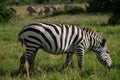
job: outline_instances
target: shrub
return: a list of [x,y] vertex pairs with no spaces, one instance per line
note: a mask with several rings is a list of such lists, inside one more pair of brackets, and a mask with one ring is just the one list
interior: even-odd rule
[[65,8],[64,10],[64,14],[77,14],[85,12],[84,11],[84,9],[80,7],[75,6],[72,8]]
[[90,0],[88,1],[89,7],[87,7],[87,11],[90,12],[108,12],[110,9],[111,4],[110,0]]
[[119,8],[120,4],[120,0],[113,0],[111,1],[112,5],[111,9],[112,11],[111,12],[112,14],[109,19],[108,22],[108,24],[113,25],[120,24],[120,6]]
[[6,22],[10,20],[15,14],[15,11],[11,8],[7,8],[6,3],[2,0],[0,0],[0,4],[1,2],[0,7],[0,22]]
[[108,24],[112,25],[116,25],[118,23],[118,19],[117,16],[113,15],[112,14],[108,20]]

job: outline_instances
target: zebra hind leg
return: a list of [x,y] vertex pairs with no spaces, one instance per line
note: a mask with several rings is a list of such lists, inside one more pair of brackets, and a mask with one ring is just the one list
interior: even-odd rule
[[24,65],[26,61],[25,52],[20,58],[20,62],[19,73],[26,73]]
[[[34,60],[38,49],[37,48],[34,50],[33,50],[30,48],[26,49],[26,52],[21,56],[20,60],[20,64],[19,73],[24,73],[22,74],[27,73],[27,69],[28,69],[30,73],[35,69],[33,69],[34,67]],[[25,62],[28,61],[28,68],[26,67],[25,69]],[[29,45],[29,47],[30,47],[30,46]]]
[[29,69],[30,73],[32,71],[34,71],[34,62],[37,51],[36,51],[32,54],[31,55],[28,59]]

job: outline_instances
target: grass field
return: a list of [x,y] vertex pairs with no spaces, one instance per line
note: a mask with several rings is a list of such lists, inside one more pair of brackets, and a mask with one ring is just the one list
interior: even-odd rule
[[[52,17],[42,18],[38,17],[35,15],[31,17],[29,17],[25,11],[24,7],[18,7],[19,11],[17,12],[20,12],[18,17],[14,19],[7,23],[1,23],[0,26],[0,80],[120,80],[120,34],[120,25],[114,26],[112,26],[106,25],[108,19],[108,15],[104,14],[90,14],[70,15],[61,15]],[[17,36],[22,27],[32,22],[47,22],[56,23],[77,25],[79,27],[90,27],[97,31],[100,35],[106,38],[108,42],[107,44],[109,49],[110,49],[110,54],[113,61],[113,65],[111,69],[109,70],[108,70],[101,65],[98,61],[95,54],[92,52],[88,51],[85,53],[84,60],[84,70],[82,71],[80,71],[77,64],[77,60],[75,55],[73,56],[71,65],[66,69],[62,71],[62,67],[65,61],[65,54],[61,55],[54,55],[46,53],[40,49],[35,60],[35,70],[31,76],[30,78],[24,75],[22,77],[21,75],[17,76],[11,76],[11,74],[15,74],[19,67],[19,59],[22,54],[22,53],[24,50],[20,43],[17,40]]]

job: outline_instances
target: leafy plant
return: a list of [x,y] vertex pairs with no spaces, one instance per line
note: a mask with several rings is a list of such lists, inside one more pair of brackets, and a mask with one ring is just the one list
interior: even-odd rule
[[113,9],[111,11],[112,15],[110,17],[108,21],[108,24],[113,25],[120,24],[120,6],[119,8],[120,4],[120,0],[113,0],[111,1],[112,5],[111,9]]
[[0,22],[6,22],[10,20],[15,14],[16,12],[11,8],[7,8],[5,1],[1,0],[0,1],[1,5],[0,3]]
[[77,14],[85,12],[84,11],[84,9],[80,7],[76,7],[76,6],[72,8],[65,8],[65,9],[64,13],[67,14]]
[[89,5],[89,7],[87,7],[87,11],[90,12],[108,12],[110,9],[111,4],[110,0],[90,0],[88,1],[87,1]]

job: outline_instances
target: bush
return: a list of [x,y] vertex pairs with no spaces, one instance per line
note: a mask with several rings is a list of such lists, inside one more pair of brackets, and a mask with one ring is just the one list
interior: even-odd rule
[[8,9],[4,1],[0,0],[0,4],[1,2],[0,7],[0,22],[6,22],[10,20],[15,14],[15,11],[13,9],[9,8]]
[[84,9],[80,7],[75,6],[71,8],[65,8],[64,10],[64,14],[77,14],[85,12],[84,11]]
[[111,4],[112,2],[112,8],[111,6],[112,12],[111,10],[112,15],[110,17],[108,21],[108,24],[113,25],[120,24],[120,6],[119,8],[120,4],[120,0],[112,0]]
[[87,9],[88,12],[106,12],[110,11],[110,8],[111,4],[110,0],[90,0],[88,1],[89,7]]
[[111,15],[109,19],[108,20],[108,24],[113,25],[115,25],[119,23],[119,21],[118,16],[114,15]]

